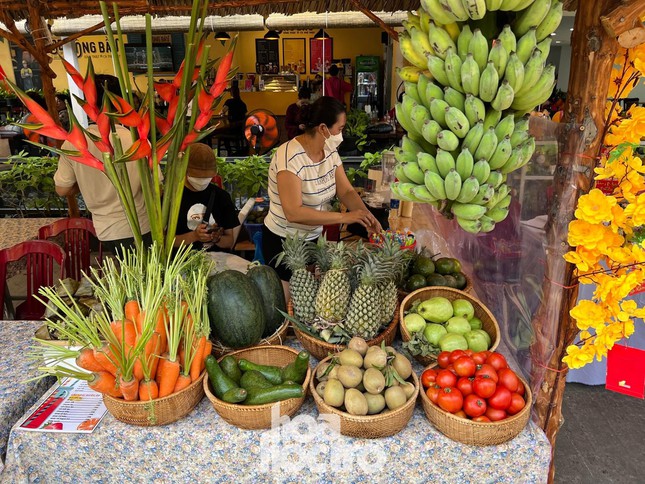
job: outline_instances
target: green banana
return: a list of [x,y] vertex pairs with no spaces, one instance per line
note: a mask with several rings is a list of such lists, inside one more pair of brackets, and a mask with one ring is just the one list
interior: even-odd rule
[[409,30],[412,41],[418,53],[424,57],[428,54],[434,54],[433,48],[429,40],[428,34],[424,33],[419,25],[418,27],[413,27]]
[[422,134],[425,140],[434,145],[438,144],[437,143],[437,135],[443,130],[440,124],[434,120],[427,119],[424,123],[422,130]]
[[402,25],[409,31],[410,26],[415,26],[420,28],[420,16],[413,12],[409,11],[407,13],[407,20],[402,21]]
[[429,118],[430,114],[427,108],[421,104],[417,104],[410,113],[410,119],[415,127],[417,132],[421,132],[424,125],[425,120]]
[[414,66],[406,66],[404,67],[397,67],[396,70],[397,73],[401,79],[401,80],[409,82],[417,82],[419,79],[422,70]]
[[431,194],[425,186],[426,185],[417,185],[411,189],[412,195],[426,203],[435,202],[437,199],[431,195]]
[[404,94],[402,98],[402,103],[404,111],[405,110],[409,117],[411,112],[414,107],[418,105],[418,103],[411,97],[406,94]]
[[450,152],[456,150],[459,146],[459,139],[452,131],[448,130],[443,130],[438,134],[437,139],[437,143],[440,149]]
[[454,203],[451,208],[452,213],[458,218],[465,220],[477,220],[486,213],[486,207],[480,205],[472,204],[468,204]]
[[513,30],[517,36],[521,36],[528,32],[529,29],[533,28],[537,28],[549,12],[552,1],[550,0],[537,0],[530,5],[526,10],[522,11],[516,19],[513,25]]
[[513,8],[513,11],[517,12],[525,10],[527,8],[537,0],[520,0],[517,5]]
[[474,177],[471,176],[463,180],[460,192],[456,199],[457,202],[462,203],[469,203],[478,195],[480,186],[478,180]]
[[422,8],[421,8],[417,10],[417,14],[419,18],[419,22],[421,30],[427,35],[429,30],[429,25],[432,21],[432,19],[428,12]]
[[432,99],[430,107],[430,113],[433,119],[440,124],[444,128],[448,128],[445,120],[446,109],[450,107],[446,101],[438,99]]
[[511,145],[510,138],[511,137],[507,136],[503,138],[498,144],[493,155],[489,160],[489,164],[492,170],[496,170],[502,167],[507,162],[511,155],[513,149]]
[[509,211],[507,208],[495,208],[486,212],[486,216],[498,223],[503,221],[504,220],[505,220],[508,215]]
[[401,125],[408,133],[408,134],[413,133],[417,133],[411,121],[405,112],[405,108],[403,107],[402,103],[397,103],[395,106],[395,110],[397,119]]
[[523,158],[528,162],[530,160],[534,153],[536,145],[535,137],[531,137],[521,145],[522,153]]
[[445,10],[442,4],[439,0],[421,0],[421,6],[429,15],[434,21],[444,25],[451,23],[457,20],[456,16],[453,15],[451,11]]
[[473,167],[473,176],[477,179],[480,184],[484,184],[487,180],[490,174],[491,170],[487,160],[481,159],[475,163]]
[[490,128],[495,128],[501,120],[502,113],[494,109],[489,109],[486,114],[484,121],[484,131],[486,131]]
[[517,128],[511,136],[511,144],[513,148],[514,148],[520,145],[529,138],[529,132],[526,130],[519,130],[518,132]]
[[485,132],[484,127],[484,121],[479,121],[472,127],[467,135],[464,139],[462,143],[462,147],[468,148],[471,153],[475,153],[476,150]]
[[550,36],[538,43],[536,47],[541,51],[542,59],[542,61],[546,64],[549,55],[552,42],[552,37]]
[[406,32],[402,32],[399,36],[399,43],[402,54],[407,61],[411,64],[421,69],[425,69],[427,63],[425,58],[416,50],[411,38]]
[[398,187],[398,192],[401,196],[401,200],[409,201],[413,202],[422,203],[424,201],[415,197],[412,191],[417,185],[413,183],[400,183]]
[[472,54],[469,53],[462,65],[461,70],[461,82],[463,90],[466,94],[471,94],[474,96],[478,96],[479,92],[480,78],[481,72],[479,67]]
[[463,112],[465,109],[465,96],[460,92],[450,87],[444,87],[444,99],[450,106],[459,110]]
[[457,41],[457,52],[462,61],[465,61],[468,54],[469,45],[473,35],[472,31],[469,25],[465,24],[462,28]]
[[417,161],[419,166],[424,173],[427,171],[432,171],[436,173],[440,173],[439,172],[436,162],[435,157],[427,153],[420,152],[417,156]]
[[481,230],[479,230],[483,233],[488,233],[493,231],[495,227],[495,222],[489,217],[485,215],[480,218],[479,222],[481,223]]
[[426,171],[424,177],[424,184],[432,196],[437,200],[445,200],[446,196],[444,184],[444,179],[438,174],[432,171]]
[[532,91],[532,90],[540,78],[545,67],[545,65],[541,57],[541,50],[535,48],[529,60],[526,64],[524,70],[525,74],[524,81],[521,88],[515,92],[517,96],[521,97]]
[[523,161],[522,153],[522,149],[519,145],[513,149],[513,150],[511,155],[505,164],[499,169],[503,174],[507,174],[512,172],[518,169],[522,165]]
[[473,32],[473,36],[469,42],[468,51],[471,55],[472,53],[475,61],[476,61],[481,72],[485,69],[488,59],[489,50],[488,49],[488,42],[482,33],[480,29],[475,29]]
[[491,11],[495,11],[500,10],[503,0],[485,0],[487,10]]
[[473,234],[477,234],[481,232],[482,225],[479,220],[466,220],[459,217],[455,218],[461,228],[465,231]]
[[445,178],[450,171],[456,168],[456,164],[454,158],[450,152],[440,149],[438,149],[436,158],[435,158],[439,173],[442,178]]
[[393,195],[392,198],[400,200],[402,197],[402,195],[399,188],[400,182],[396,181],[398,182],[393,182],[389,185]]
[[494,196],[485,204],[486,210],[490,210],[496,207],[496,206],[502,199],[508,195],[509,190],[507,185],[502,184],[495,192]]
[[432,154],[434,156],[436,153],[436,146],[430,143],[426,140],[420,135],[408,133],[411,139],[415,142],[421,147],[424,152]]
[[505,73],[504,80],[508,82],[511,88],[516,92],[522,88],[524,82],[525,74],[525,70],[524,65],[519,58],[515,52],[512,52],[509,57],[509,60],[507,64]]
[[487,9],[486,2],[485,0],[461,0],[463,6],[471,19],[476,20],[482,19],[486,13]]
[[[445,117],[446,123],[451,132],[455,135],[460,138],[465,138],[468,133],[470,129],[470,124],[466,116],[463,111],[455,107],[451,107],[445,112]],[[456,145],[453,149],[457,149]],[[441,143],[438,144],[441,146]]]
[[468,149],[464,148],[458,156],[455,163],[455,168],[463,180],[468,178],[472,175],[473,171],[474,163],[474,159],[472,155]]
[[416,161],[412,162],[406,163],[403,164],[403,172],[407,178],[411,180],[414,183],[419,184],[423,184],[424,180],[424,174]]
[[463,92],[463,89],[461,81],[461,73],[462,61],[460,57],[456,54],[451,47],[448,51],[444,65],[445,71],[451,88],[459,92]]
[[416,154],[404,151],[403,148],[395,147],[393,151],[394,151],[394,155],[396,160],[401,164],[414,162],[415,164],[417,158]]
[[500,10],[505,11],[510,11],[515,10],[513,9],[523,1],[521,0],[502,0],[502,5],[500,6]]
[[444,92],[442,88],[433,82],[429,82],[426,88],[426,99],[428,103],[427,107],[430,107],[430,103],[431,103],[433,99],[437,99],[442,100],[444,99]]
[[495,208],[507,208],[509,207],[512,200],[512,195],[508,194],[498,202]]
[[461,0],[439,0],[439,2],[445,10],[451,12],[457,21],[465,21],[469,19],[468,13],[461,3]]
[[427,91],[427,87],[431,81],[429,77],[424,74],[420,74],[417,83],[417,92],[420,99],[422,105],[429,109],[429,101],[426,95]]
[[459,196],[462,186],[462,182],[461,178],[457,172],[454,169],[449,172],[445,178],[444,183],[444,187],[446,194],[446,198],[449,200],[455,200]]
[[483,159],[489,160],[494,153],[498,143],[493,126],[485,132],[479,145],[473,157],[478,160]]
[[529,111],[549,99],[555,85],[555,67],[552,65],[548,65],[544,70],[540,78],[534,87],[532,91],[527,93],[522,96],[516,96],[516,97],[511,107],[517,111]]
[[493,62],[489,62],[481,74],[479,89],[479,96],[482,101],[487,102],[493,101],[497,92],[499,84],[499,76]]
[[440,57],[433,55],[427,55],[427,67],[431,74],[433,78],[437,80],[441,85],[449,85],[448,78],[445,69],[444,61]]
[[402,183],[410,183],[411,181],[404,173],[402,164],[397,164],[394,170],[394,174],[397,180]]
[[415,156],[419,153],[424,151],[422,147],[408,136],[404,134],[402,141],[401,149],[405,152],[414,154]]
[[513,102],[515,94],[513,90],[508,81],[503,81],[497,92],[496,96],[491,103],[491,107],[496,110],[501,112],[509,108]]
[[486,183],[480,185],[478,193],[469,203],[480,205],[486,205],[495,194],[493,187]]
[[529,129],[530,120],[530,116],[526,115],[518,119],[515,124],[515,131],[528,131]]
[[421,100],[419,96],[416,83],[405,81],[404,84],[405,93],[413,99],[418,103],[421,103]]
[[493,62],[494,65],[500,79],[503,78],[505,72],[509,57],[509,53],[502,44],[500,40],[496,39],[497,40],[493,40],[492,47],[489,53],[488,60]]
[[429,27],[428,39],[434,54],[442,59],[445,59],[449,48],[453,48],[456,52],[457,47],[447,31],[441,27],[431,23]]
[[464,106],[464,112],[470,124],[473,125],[479,121],[484,121],[486,113],[486,109],[484,103],[478,97],[468,94],[465,99]]
[[517,46],[516,53],[522,64],[526,64],[530,57],[537,44],[536,29],[533,28],[519,38],[517,42]]
[[448,32],[448,33],[454,42],[456,42],[459,36],[460,32],[461,32],[459,23],[455,22],[454,22],[447,24],[441,26]]
[[515,35],[512,30],[510,25],[506,24],[500,33],[498,39],[502,44],[509,55],[512,52],[516,51],[517,44],[517,40]]
[[536,37],[539,42],[545,39],[558,29],[563,17],[563,3],[558,0],[554,0],[547,14],[537,28],[536,33]]
[[486,179],[486,183],[490,185],[495,189],[499,187],[503,182],[503,175],[501,172],[497,171],[491,171],[487,180]]
[[500,121],[495,128],[495,132],[499,140],[506,137],[506,135],[510,137],[513,133],[515,128],[514,114],[509,114]]

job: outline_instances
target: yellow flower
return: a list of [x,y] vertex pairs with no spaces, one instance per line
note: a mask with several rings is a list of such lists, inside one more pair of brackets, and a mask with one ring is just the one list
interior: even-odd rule
[[598,229],[602,228],[598,225],[591,224],[583,220],[574,220],[569,225],[568,243],[572,246],[582,245],[589,249],[593,249],[602,241],[603,231]]
[[587,195],[583,195],[578,201],[578,205],[575,214],[576,218],[586,221],[593,224],[597,224],[611,220],[612,216],[612,208],[617,204],[617,200],[612,196],[606,196],[600,189],[592,189]]
[[589,250],[582,246],[577,246],[576,251],[572,251],[564,255],[565,260],[575,265],[579,272],[584,273],[596,268],[598,261],[601,256],[600,252],[592,250]]
[[595,353],[593,345],[586,344],[581,348],[575,345],[571,345],[567,347],[567,354],[563,360],[568,367],[574,369],[581,368],[592,361]]
[[633,203],[631,203],[626,207],[624,212],[626,217],[631,218],[631,225],[636,226],[645,225],[645,192],[636,198]]
[[576,306],[570,311],[570,316],[575,319],[579,329],[584,330],[594,327],[604,325],[609,316],[606,310],[601,306],[590,300],[580,300]]

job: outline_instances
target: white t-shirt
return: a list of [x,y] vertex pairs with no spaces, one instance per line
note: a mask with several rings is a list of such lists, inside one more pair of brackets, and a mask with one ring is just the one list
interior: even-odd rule
[[316,239],[322,232],[322,226],[314,226],[292,223],[287,220],[283,211],[278,191],[277,178],[278,173],[285,170],[293,173],[301,179],[302,185],[302,200],[303,206],[320,211],[325,210],[327,206],[336,195],[336,184],[335,177],[336,169],[343,164],[337,151],[330,151],[325,146],[325,158],[316,164],[311,160],[298,140],[294,138],[280,146],[272,159],[269,170],[268,189],[270,204],[269,212],[265,219],[265,224],[270,231],[281,237],[297,234],[309,240]]

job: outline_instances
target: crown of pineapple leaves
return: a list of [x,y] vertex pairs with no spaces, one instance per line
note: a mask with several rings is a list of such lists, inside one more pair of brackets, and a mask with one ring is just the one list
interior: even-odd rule
[[290,235],[288,234],[283,243],[283,251],[277,256],[276,263],[278,265],[283,264],[292,271],[294,271],[305,268],[311,261],[314,256],[315,246],[298,235]]
[[365,255],[360,262],[357,268],[358,278],[362,285],[370,286],[377,285],[387,280],[390,276],[389,268],[383,265],[376,255],[368,252]]

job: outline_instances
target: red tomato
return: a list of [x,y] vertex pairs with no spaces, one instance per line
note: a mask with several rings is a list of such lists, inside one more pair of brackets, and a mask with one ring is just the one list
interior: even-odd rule
[[486,422],[490,423],[491,421],[489,418],[484,415],[471,419],[475,422]]
[[512,393],[517,391],[520,384],[520,381],[515,373],[511,369],[507,368],[503,368],[498,371],[499,383],[500,385],[505,387]]
[[503,410],[499,410],[494,408],[489,405],[487,409],[485,414],[490,420],[491,421],[497,421],[505,419],[507,416],[506,412]]
[[500,380],[496,371],[492,366],[487,364],[483,364],[478,367],[476,371],[475,376],[487,376],[491,379],[496,383]]
[[508,366],[507,362],[504,356],[499,353],[493,353],[487,358],[486,363],[494,367],[498,371],[503,368],[507,368]]
[[479,376],[474,378],[473,385],[473,392],[482,398],[489,398],[495,393],[497,385],[492,379],[486,376]]
[[486,358],[488,358],[493,352],[489,350],[485,350],[487,351],[480,352],[486,355]]
[[496,391],[492,396],[488,398],[488,405],[493,408],[500,410],[506,410],[509,406],[511,402],[512,393],[506,388],[498,384]]
[[453,363],[459,358],[463,356],[467,356],[464,350],[455,350],[450,353],[449,359],[449,363]]
[[428,369],[423,372],[421,380],[422,382],[423,387],[427,388],[431,386],[430,385],[436,381],[437,371],[433,369]]
[[437,362],[439,367],[443,369],[447,368],[450,362],[449,363],[450,352],[444,351],[437,356]]
[[441,388],[452,387],[456,385],[457,381],[457,377],[450,370],[445,369],[439,371],[436,378],[436,382]]
[[524,397],[525,393],[525,389],[524,385],[520,380],[520,384],[518,386],[517,392],[520,396]]
[[482,365],[486,362],[487,356],[484,352],[477,352],[472,355],[473,360],[475,361],[476,365]]
[[468,419],[466,418],[468,418],[466,413],[462,410],[458,411],[459,412],[454,413],[454,415],[460,418]]
[[454,370],[454,366],[451,362],[451,365],[450,363],[446,369],[447,370],[451,372],[456,375],[455,368]]
[[476,365],[472,358],[466,356],[462,356],[456,360],[453,364],[456,374],[461,377],[470,377],[474,375],[476,370]]
[[457,387],[462,393],[465,396],[469,395],[473,393],[473,378],[461,377],[457,382]]
[[511,401],[510,405],[507,410],[509,415],[514,415],[518,413],[523,409],[525,405],[525,401],[523,397],[517,393],[513,393],[511,397]]
[[469,350],[465,350],[466,355],[470,357],[471,357],[475,354],[474,353],[472,350],[468,349]]
[[437,403],[438,396],[441,389],[438,385],[434,384],[433,384],[427,389],[426,394],[430,400],[434,403]]
[[466,396],[464,402],[463,407],[466,414],[470,417],[478,417],[484,415],[487,409],[487,405],[484,399],[473,394]]
[[455,413],[462,409],[463,403],[463,396],[457,388],[453,387],[446,387],[441,390],[439,394],[437,402],[440,408],[450,413]]

